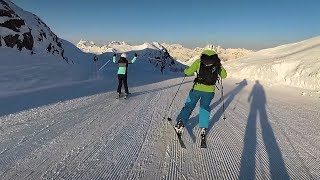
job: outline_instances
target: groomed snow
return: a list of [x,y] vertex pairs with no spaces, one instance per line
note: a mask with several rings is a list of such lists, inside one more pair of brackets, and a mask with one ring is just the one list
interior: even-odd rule
[[[132,95],[128,100],[117,100],[114,93],[115,83],[104,80],[79,84],[73,88],[63,87],[50,91],[23,94],[22,99],[13,99],[12,103],[30,99],[37,94],[39,98],[50,96],[57,96],[56,92],[64,96],[49,103],[9,115],[1,116],[0,121],[0,179],[163,179],[320,179],[320,147],[319,100],[309,96],[301,96],[298,89],[271,88],[265,85],[245,80],[241,81],[230,79],[224,81],[224,103],[226,120],[223,120],[223,105],[218,91],[211,105],[212,110],[207,142],[208,149],[199,149],[198,106],[191,117],[184,132],[183,139],[186,145],[186,149],[181,148],[172,127],[163,117],[168,111],[168,116],[174,119],[181,108],[192,85],[192,77],[186,79],[170,110],[167,109],[182,80],[178,78],[158,76],[158,82],[145,82],[143,77],[147,77],[148,73],[141,73],[131,72],[129,84]],[[77,97],[73,97],[72,88]],[[30,101],[31,105],[37,101]]]

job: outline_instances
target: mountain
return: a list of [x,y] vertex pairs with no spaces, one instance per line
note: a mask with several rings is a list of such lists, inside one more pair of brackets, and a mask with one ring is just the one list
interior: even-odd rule
[[108,49],[110,48],[106,46],[99,46],[94,43],[95,42],[90,41],[86,41],[81,39],[77,44],[76,46],[84,52],[89,53],[93,53],[99,55],[106,52],[110,52],[112,51]]
[[8,0],[0,0],[0,47],[8,47],[20,50],[18,51],[26,50],[30,52],[30,54],[49,53],[55,56],[59,56],[69,63],[68,57],[65,56],[65,50],[63,46],[63,41],[54,33],[51,30],[39,17],[29,12],[25,11]]
[[320,90],[320,36],[316,37],[299,42],[287,44],[272,48],[265,49],[252,53],[245,57],[240,58],[235,61],[229,61],[224,64],[229,72],[229,76],[234,78],[241,79],[245,78],[249,80],[258,80],[266,84],[273,85],[282,85],[298,87],[305,89]]
[[[222,59],[226,61],[226,60],[240,58],[254,51],[240,48],[235,49],[229,48],[225,49],[219,46],[209,45],[202,48],[198,47],[194,49],[190,49],[183,46],[179,44],[173,44],[161,43],[163,44],[155,43],[151,44],[158,44],[157,46],[161,49],[165,49],[172,57],[182,63],[187,65],[191,64],[194,60],[198,58],[200,53],[205,49],[211,49],[216,51]],[[122,50],[119,51],[124,51],[124,49],[131,49],[131,45],[130,45],[125,42],[113,41],[107,45],[99,46],[94,43],[95,42],[90,41],[80,40],[76,46],[84,52],[93,53],[100,55],[106,52],[116,52],[118,48]],[[136,45],[132,48],[137,47]]]
[[0,0],[0,88],[0,96],[2,95],[28,91],[42,88],[46,88],[56,86],[63,84],[69,84],[72,82],[86,80],[91,77],[91,72],[90,65],[88,60],[92,59],[94,55],[89,53],[84,53],[71,43],[60,38],[50,30],[50,28],[37,16],[29,12],[25,11],[8,0]]
[[118,58],[122,52],[127,54],[129,59],[133,57],[134,53],[138,53],[138,58],[144,63],[146,63],[144,68],[148,70],[154,71],[158,71],[158,69],[161,73],[168,72],[179,72],[181,71],[186,67],[175,60],[168,52],[167,49],[157,42],[150,43],[146,43],[139,45],[130,45],[124,42],[122,42],[112,41],[112,42],[105,46],[104,47],[109,50],[108,51],[98,56],[99,59],[111,59],[111,55],[116,54],[118,54]]
[[[175,61],[175,59],[169,54],[167,49],[159,43],[157,42],[148,43],[144,43],[140,45],[131,45],[125,42],[113,41],[107,44],[102,46],[98,46],[95,42],[83,40],[80,40],[76,46],[84,52],[95,53],[99,59],[111,59],[114,53],[119,55],[119,57],[121,53],[127,53],[129,57],[133,57],[134,53],[138,53],[139,59],[143,59],[143,62],[148,62],[149,65],[151,64],[152,66],[147,65],[146,69],[160,70],[162,73],[168,71],[174,72],[178,71],[182,71],[185,66]],[[101,62],[98,61],[99,66],[102,66]]]
[[182,46],[183,45],[177,44],[169,44],[163,43],[162,46],[164,46],[173,57],[178,60],[182,63],[189,65],[195,60],[196,60],[204,49],[211,49],[218,53],[220,58],[221,58],[225,61],[227,61],[231,59],[236,59],[247,55],[253,52],[252,50],[249,50],[241,48],[234,49],[230,48],[225,49],[220,46],[208,45],[202,48],[198,47],[194,49],[190,49]]

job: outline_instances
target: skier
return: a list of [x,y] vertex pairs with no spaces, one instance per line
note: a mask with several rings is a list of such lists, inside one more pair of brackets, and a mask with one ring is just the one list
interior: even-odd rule
[[125,98],[127,98],[129,93],[128,89],[127,78],[127,74],[128,64],[132,64],[133,63],[137,60],[137,56],[138,56],[135,52],[134,57],[130,62],[129,60],[128,62],[127,57],[126,53],[122,53],[120,59],[118,60],[116,60],[116,54],[113,55],[113,62],[117,64],[118,64],[119,68],[118,69],[117,76],[118,74],[118,89],[117,87],[118,97],[116,98],[120,98],[121,94],[122,85],[124,85],[125,91]]
[[227,72],[221,64],[220,60],[217,54],[212,50],[204,50],[201,55],[200,59],[198,59],[189,67],[184,70],[185,75],[193,75],[196,71],[197,77],[195,78],[193,87],[190,91],[184,106],[177,117],[177,122],[175,126],[176,132],[181,135],[184,125],[189,118],[197,103],[200,98],[199,123],[199,127],[201,130],[201,144],[205,142],[206,131],[209,125],[210,108],[210,104],[215,94],[215,84],[219,77],[219,76],[224,79],[227,77]]
[[95,55],[93,59],[94,63],[94,71],[96,76],[97,76],[98,68],[98,63],[97,65],[98,57],[96,56]]

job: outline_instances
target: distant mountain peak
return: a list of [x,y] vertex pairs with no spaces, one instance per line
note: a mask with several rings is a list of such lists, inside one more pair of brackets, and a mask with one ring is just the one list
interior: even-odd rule
[[121,42],[119,41],[111,41],[108,45],[108,46],[119,45],[127,45],[129,44],[123,41]]

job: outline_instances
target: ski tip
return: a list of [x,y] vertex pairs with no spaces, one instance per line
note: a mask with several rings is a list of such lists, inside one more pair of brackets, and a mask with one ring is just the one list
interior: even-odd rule
[[172,121],[172,120],[169,116],[167,119],[168,121]]

